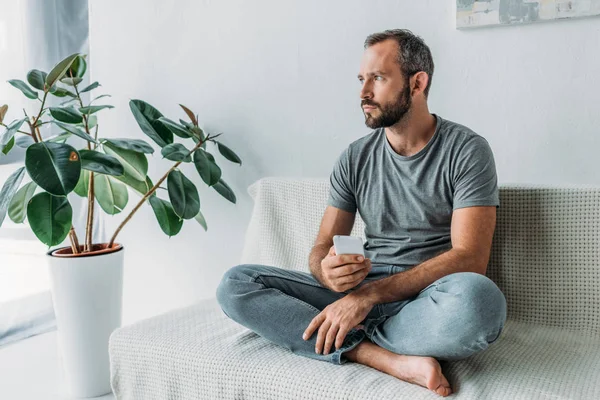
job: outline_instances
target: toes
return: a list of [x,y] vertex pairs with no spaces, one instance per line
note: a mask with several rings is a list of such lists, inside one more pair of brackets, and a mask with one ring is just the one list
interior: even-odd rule
[[435,391],[438,394],[444,397],[449,396],[452,392],[450,388],[450,387],[439,386]]

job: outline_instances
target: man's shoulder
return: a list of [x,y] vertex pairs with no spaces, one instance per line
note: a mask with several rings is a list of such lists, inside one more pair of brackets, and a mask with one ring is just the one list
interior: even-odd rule
[[381,128],[373,130],[369,133],[355,140],[348,145],[348,152],[356,154],[367,148],[371,147],[376,144],[378,138],[381,132]]
[[468,145],[470,146],[487,145],[487,139],[470,128],[462,124],[443,118],[442,121],[441,129],[445,147],[449,148],[460,149]]
[[445,135],[450,137],[453,139],[469,139],[476,136],[481,136],[472,129],[462,124],[448,119],[442,118],[442,122],[441,129]]

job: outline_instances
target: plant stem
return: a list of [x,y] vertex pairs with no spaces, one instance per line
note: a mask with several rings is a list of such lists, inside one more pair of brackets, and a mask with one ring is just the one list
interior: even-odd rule
[[73,226],[71,226],[71,228],[69,232],[69,237],[71,242],[71,246],[73,254],[78,254],[79,252],[79,244],[75,230]]
[[[90,172],[90,177],[88,191],[88,214],[86,228],[86,240],[85,245],[84,252],[88,252],[92,251],[93,231],[94,200],[95,193],[94,192],[94,185],[93,172]],[[87,114],[83,114],[84,126],[86,132],[91,138],[92,136],[89,130]],[[83,103],[78,90],[77,85],[74,85],[75,92],[78,100],[81,107],[83,107]],[[89,150],[92,150],[90,142],[88,140],[87,145]],[[94,151],[98,145],[95,144],[94,143]],[[72,74],[68,74],[72,77],[73,78]],[[97,134],[97,128],[96,130],[96,136]]]
[[41,133],[39,127],[37,127],[36,125],[35,130],[38,136],[38,140],[41,142],[43,141]]
[[31,136],[35,143],[41,142],[40,141],[36,134],[36,130],[35,125],[31,124],[32,123],[28,120],[27,122],[30,128],[31,132],[30,136]]
[[45,102],[48,94],[48,91],[44,91],[44,95],[40,109],[39,113],[38,114],[34,120],[33,125],[35,127],[44,109]]
[[94,173],[90,171],[90,175],[88,187],[88,214],[86,228],[86,240],[84,252],[88,252],[92,251],[92,246],[93,234],[92,230],[94,213]]
[[[108,245],[108,248],[111,248],[117,236],[124,226],[144,203],[147,199],[149,197],[153,194],[163,181],[167,178],[170,173],[182,163],[182,161],[179,161],[170,168],[165,174],[142,198],[133,209],[130,213],[125,219],[119,226],[113,235]],[[196,150],[200,148],[203,143],[209,140],[208,136],[204,141],[200,140],[196,146],[192,149],[188,155],[193,154]]]

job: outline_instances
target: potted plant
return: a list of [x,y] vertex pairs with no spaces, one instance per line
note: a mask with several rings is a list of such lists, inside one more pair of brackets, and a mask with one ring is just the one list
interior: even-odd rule
[[[86,55],[74,54],[59,62],[49,73],[34,69],[27,73],[27,81],[13,80],[8,81],[27,97],[40,103],[39,111],[29,116],[24,109],[24,117],[5,124],[8,105],[0,106],[0,125],[5,128],[0,135],[0,156],[7,154],[15,145],[26,149],[24,165],[9,176],[0,191],[0,227],[7,214],[14,223],[22,223],[26,219],[37,238],[50,247],[60,245],[68,235],[71,246],[50,250],[47,254],[52,295],[58,327],[58,342],[68,389],[74,396],[92,397],[111,392],[108,350],[109,335],[121,325],[121,307],[124,246],[116,241],[118,234],[137,211],[146,203],[150,205],[163,232],[170,236],[178,234],[185,220],[195,219],[206,231],[207,225],[200,208],[200,200],[196,185],[177,168],[182,163],[193,163],[203,181],[232,203],[236,202],[235,194],[223,179],[215,157],[207,150],[207,143],[213,143],[224,158],[241,166],[241,160],[231,149],[215,139],[221,134],[208,135],[199,127],[197,116],[190,109],[181,105],[189,120],[176,122],[163,116],[156,108],[141,100],[130,100],[130,109],[141,130],[160,147],[162,156],[175,163],[154,184],[148,175],[148,154],[154,154],[154,148],[144,140],[138,139],[98,137],[99,126],[97,114],[114,106],[93,104],[98,100],[110,96],[103,94],[84,105],[81,94],[99,88],[97,81],[82,89],[78,88],[87,69]],[[94,202],[107,214],[114,215],[124,211],[129,199],[128,188],[141,197],[116,230],[108,243],[96,243],[93,238]],[[82,241],[72,224],[72,209],[67,195],[72,192],[87,199],[87,221]],[[44,138],[39,127],[47,124],[58,126],[61,134]],[[73,135],[85,140],[86,148],[76,149],[67,142]],[[49,95],[65,99],[58,107],[46,106]],[[174,142],[174,135],[188,142],[189,146]],[[159,188],[166,189],[165,200],[156,194]],[[166,179],[166,188],[160,186]]]

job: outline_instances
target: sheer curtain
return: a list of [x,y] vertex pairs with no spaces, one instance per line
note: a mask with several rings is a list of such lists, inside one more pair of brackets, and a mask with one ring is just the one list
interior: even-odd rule
[[[18,90],[7,83],[10,78],[26,81],[26,73],[33,68],[48,72],[55,64],[67,56],[76,52],[88,54],[88,71],[93,57],[88,51],[88,0],[0,0],[0,88],[0,105],[8,103],[9,109],[4,123],[23,117],[23,108],[30,114],[39,109],[40,103],[28,99]],[[45,260],[46,246],[40,243],[26,224],[14,224],[7,216],[0,228],[0,346],[34,335],[52,330],[56,327]],[[15,146],[9,155],[0,159],[0,187],[10,174],[23,165],[25,150]],[[85,200],[71,193],[68,198],[74,210],[73,223],[80,238],[84,237],[87,210]],[[106,241],[101,211],[96,211],[94,235],[95,241]],[[42,135],[47,136],[57,133],[54,126],[44,124]],[[63,100],[49,95],[49,105],[58,106]],[[69,143],[77,148],[83,148],[83,140],[69,139]],[[89,83],[88,73],[86,75],[83,86]],[[58,248],[70,244],[66,239]],[[89,93],[85,93],[84,102],[88,100]],[[27,176],[22,184],[31,180]]]

